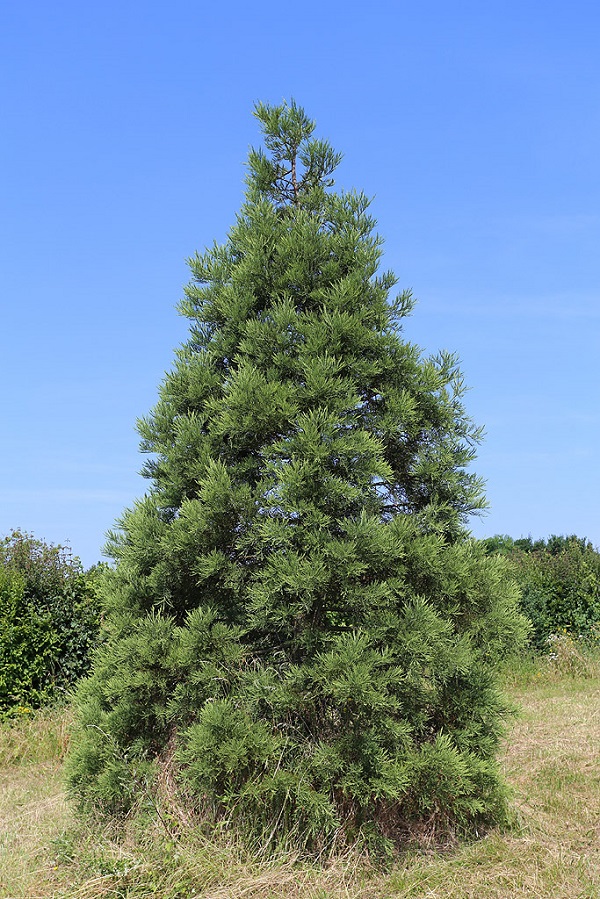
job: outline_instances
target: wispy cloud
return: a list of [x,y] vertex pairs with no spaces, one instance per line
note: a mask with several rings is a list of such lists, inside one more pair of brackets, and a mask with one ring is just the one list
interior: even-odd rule
[[573,320],[600,322],[600,292],[592,295],[562,294],[534,297],[530,296],[518,297],[514,295],[481,295],[476,299],[465,301],[452,296],[442,298],[433,294],[419,311],[420,315],[434,314],[438,316],[443,313],[451,316],[464,315],[488,318],[527,318],[534,317],[538,320],[554,321]]
[[46,503],[67,504],[122,504],[131,503],[133,498],[131,494],[121,491],[102,489],[78,488],[62,488],[58,487],[37,489],[33,488],[13,488],[1,490],[0,500],[2,504]]
[[[565,465],[565,454],[564,449],[550,450],[516,450],[480,452],[480,459],[487,463],[492,462],[500,464],[509,464],[513,466],[527,466],[544,464],[544,466],[556,464]],[[595,460],[595,451],[591,448],[569,449],[569,462],[588,460]]]
[[535,231],[550,235],[561,236],[565,237],[590,230],[597,230],[600,225],[600,215],[593,213],[557,213],[553,214],[528,214],[524,215],[500,217],[493,219],[493,223],[504,232],[513,232],[517,228],[521,231],[530,233]]

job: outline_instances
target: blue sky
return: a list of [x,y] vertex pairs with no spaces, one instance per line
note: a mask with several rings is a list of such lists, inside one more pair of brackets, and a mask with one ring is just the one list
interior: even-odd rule
[[19,527],[51,542],[68,543],[87,566],[99,560],[106,530],[145,489],[134,421],[154,405],[158,386],[187,330],[174,309],[188,276],[185,258],[226,235],[243,197],[244,159],[260,134],[251,113],[253,103],[293,97],[317,120],[318,132],[344,153],[337,184],[369,193],[385,244],[384,267],[395,270],[401,287],[411,287],[419,301],[404,334],[430,352],[444,347],[458,352],[469,391],[467,409],[488,433],[473,469],[486,479],[490,512],[472,525],[475,535],[576,533],[600,544],[599,502],[600,388],[600,7],[591,2],[375,2],[354,8],[346,2],[206,4],[184,0],[162,3],[106,0],[101,4],[25,2],[0,9],[0,364],[1,370],[0,535]]

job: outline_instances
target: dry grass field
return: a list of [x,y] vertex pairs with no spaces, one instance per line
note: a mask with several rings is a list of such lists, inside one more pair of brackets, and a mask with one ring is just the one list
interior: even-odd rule
[[0,899],[236,899],[440,899],[511,899],[545,897],[556,899],[600,899],[600,667],[596,663],[584,676],[564,674],[543,666],[507,680],[507,691],[521,709],[506,742],[503,761],[507,778],[513,788],[517,822],[511,832],[493,832],[475,842],[455,846],[444,852],[409,852],[385,873],[352,854],[323,869],[288,859],[273,861],[250,860],[229,843],[209,842],[198,836],[181,841],[169,835],[169,821],[148,817],[145,827],[133,823],[119,834],[78,820],[65,799],[60,762],[67,744],[68,712],[45,713],[0,729]]

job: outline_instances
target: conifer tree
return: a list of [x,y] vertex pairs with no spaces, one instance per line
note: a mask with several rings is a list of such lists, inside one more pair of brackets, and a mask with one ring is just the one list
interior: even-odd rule
[[481,482],[468,470],[480,435],[463,408],[463,382],[454,356],[444,353],[429,359],[401,336],[401,324],[413,304],[408,291],[391,297],[396,277],[379,269],[382,248],[364,194],[331,190],[340,156],[314,134],[314,124],[294,102],[280,106],[256,105],[265,147],[249,154],[246,198],[226,241],[189,260],[192,276],[180,309],[190,322],[190,339],[179,349],[153,412],[139,424],[150,490],[121,520],[109,543],[116,564],[104,581],[105,637],[90,678],[78,692],[78,728],[69,766],[71,784],[82,800],[118,813],[135,801],[141,787],[152,790],[168,764],[190,808],[208,820],[227,822],[262,840],[322,848],[337,840],[399,840],[416,821],[463,828],[502,817],[505,798],[495,759],[506,710],[494,674],[497,659],[519,645],[525,630],[511,582],[499,558],[487,556],[467,532],[468,516],[484,507]]

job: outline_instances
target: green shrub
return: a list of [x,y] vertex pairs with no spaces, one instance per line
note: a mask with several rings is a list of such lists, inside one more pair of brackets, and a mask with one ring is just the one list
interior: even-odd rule
[[497,552],[509,559],[512,564],[514,574],[521,589],[520,609],[532,623],[532,644],[539,650],[547,650],[549,636],[567,633],[576,638],[588,638],[600,621],[600,554],[588,540],[574,536],[554,536],[545,541],[528,538],[514,540],[506,536],[498,536],[482,541],[487,552]]
[[95,586],[97,570],[84,571],[79,560],[63,547],[51,545],[19,531],[14,531],[0,543],[0,717],[7,717],[29,708],[37,708],[51,701],[71,687],[88,669],[91,648],[97,640],[99,620],[99,606]]

